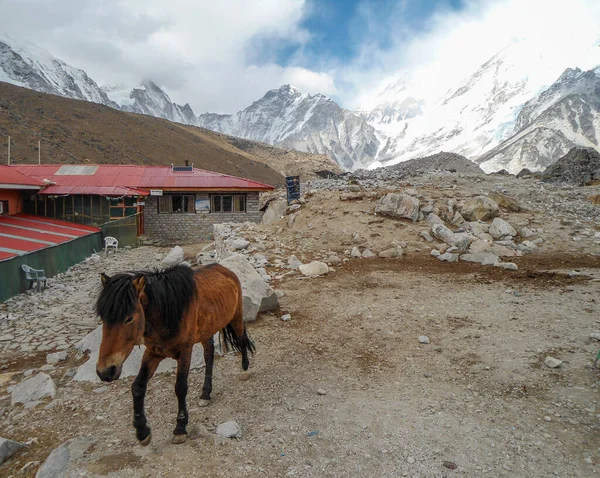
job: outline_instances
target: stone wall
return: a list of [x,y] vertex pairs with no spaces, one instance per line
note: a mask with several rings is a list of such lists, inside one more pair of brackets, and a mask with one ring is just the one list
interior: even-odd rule
[[[259,192],[248,192],[246,196],[246,213],[158,213],[158,196],[149,196],[145,199],[144,216],[144,224],[145,234],[150,239],[166,243],[187,243],[213,240],[213,225],[223,223],[261,222],[263,213],[259,211]],[[196,199],[209,199],[210,195],[206,193],[195,193]]]

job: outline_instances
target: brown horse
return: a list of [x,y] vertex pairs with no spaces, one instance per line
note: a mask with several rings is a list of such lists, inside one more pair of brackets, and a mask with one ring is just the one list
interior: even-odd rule
[[214,354],[213,334],[222,330],[225,345],[242,353],[242,369],[247,370],[249,365],[248,352],[254,353],[254,346],[247,334],[242,315],[242,292],[239,280],[232,271],[215,264],[195,269],[182,265],[176,266],[163,271],[145,271],[122,273],[110,277],[105,274],[101,276],[103,286],[96,303],[96,310],[103,323],[102,338],[97,365],[97,374],[102,381],[110,382],[119,378],[123,364],[135,345],[145,344],[146,348],[138,375],[132,385],[134,412],[134,424],[137,438],[144,447],[151,442],[151,431],[144,412],[144,401],[148,382],[154,374],[160,362],[168,356],[177,360],[177,373],[175,389],[179,407],[176,427],[173,433],[172,443],[183,443],[187,437],[188,413],[186,403],[188,380],[192,350],[195,343],[202,343],[206,365],[204,382],[201,398],[201,405],[208,405],[212,389],[212,374]]

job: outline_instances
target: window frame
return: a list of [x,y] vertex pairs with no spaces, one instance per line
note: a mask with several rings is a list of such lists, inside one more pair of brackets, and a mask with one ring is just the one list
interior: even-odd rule
[[[227,194],[210,194],[210,214],[220,214],[247,213],[247,194],[225,193]],[[231,197],[231,211],[223,211],[223,197]],[[240,197],[243,198],[243,210],[236,210],[236,198]],[[218,211],[215,205],[216,198],[218,198],[220,205]]]
[[[166,194],[158,197],[157,205],[159,214],[196,214],[195,203],[196,198],[195,194]],[[188,198],[188,211],[173,211],[173,197],[180,197],[181,199],[182,209],[185,204],[185,198]],[[168,199],[168,211],[163,211],[161,205],[161,204]]]

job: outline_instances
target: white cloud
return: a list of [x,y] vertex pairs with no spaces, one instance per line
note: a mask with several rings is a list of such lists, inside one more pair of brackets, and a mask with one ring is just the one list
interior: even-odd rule
[[[428,30],[414,35],[407,41],[406,36],[407,30],[400,25],[399,34],[391,48],[380,49],[369,46],[368,56],[359,57],[343,71],[344,76],[350,79],[350,88],[340,94],[349,107],[374,101],[373,96],[402,73],[409,72],[418,93],[426,97],[434,97],[446,91],[449,86],[475,71],[476,68],[509,44],[518,44],[522,65],[532,76],[539,75],[538,82],[554,81],[566,67],[590,68],[600,63],[600,48],[594,47],[600,37],[600,2],[592,0],[471,0],[463,10],[456,12],[445,9],[439,11],[430,18]],[[358,101],[352,101],[357,90],[360,94]]]
[[38,44],[72,65],[82,68],[101,84],[125,83],[136,84],[146,77],[165,87],[173,99],[182,103],[189,102],[197,113],[206,111],[231,112],[243,108],[269,90],[290,81],[305,91],[334,93],[333,79],[324,73],[297,67],[282,67],[264,60],[284,44],[303,45],[311,35],[299,25],[306,14],[305,0],[144,0],[107,0],[100,2],[93,0],[0,0],[0,28],[16,37]]

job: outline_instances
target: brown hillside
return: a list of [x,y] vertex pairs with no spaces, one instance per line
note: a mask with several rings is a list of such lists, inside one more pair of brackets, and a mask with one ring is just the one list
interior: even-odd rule
[[316,177],[315,171],[327,170],[339,173],[344,172],[337,163],[328,156],[278,148],[264,143],[244,139],[232,136],[210,132],[204,129],[186,125],[175,124],[196,135],[210,136],[210,140],[218,141],[224,147],[265,163],[285,176],[299,175],[304,179],[311,179]]
[[11,135],[11,159],[14,164],[37,163],[39,138],[42,143],[41,163],[56,163],[141,164],[154,165],[183,164],[186,160],[193,163],[195,167],[253,179],[275,185],[283,183],[283,175],[252,154],[239,150],[217,134],[197,128],[185,128],[165,120],[148,116],[122,112],[102,105],[41,93],[0,82],[0,156],[2,164],[6,163],[8,142],[6,136]]

